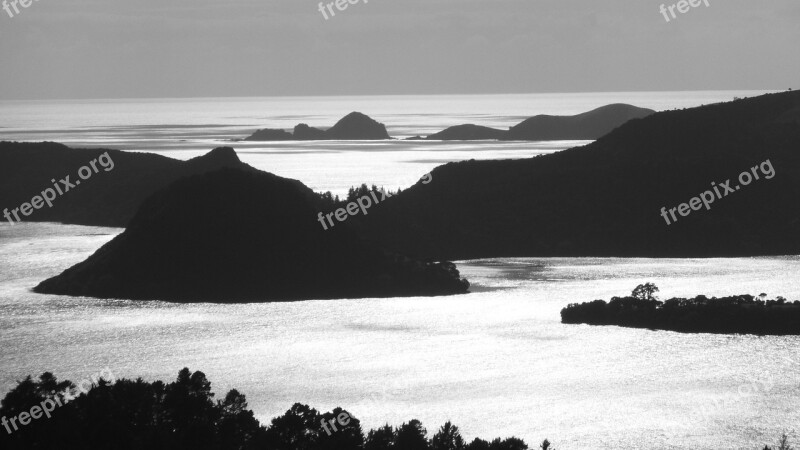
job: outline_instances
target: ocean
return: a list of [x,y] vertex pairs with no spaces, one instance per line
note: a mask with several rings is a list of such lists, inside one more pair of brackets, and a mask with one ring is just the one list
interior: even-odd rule
[[[560,324],[559,311],[567,304],[626,294],[646,280],[658,284],[661,297],[751,293],[800,299],[800,257],[701,259],[573,258],[505,258],[458,262],[459,271],[472,282],[471,294],[451,297],[370,299],[229,305],[118,301],[39,295],[29,290],[39,282],[82,260],[123,230],[119,229],[40,223],[0,224],[0,391],[6,392],[24,377],[48,371],[76,381],[107,368],[118,377],[172,380],[183,367],[205,372],[219,398],[231,387],[245,393],[256,416],[265,423],[299,401],[326,412],[341,405],[370,428],[419,418],[431,434],[448,419],[459,426],[467,439],[519,436],[535,448],[545,437],[561,449],[759,449],[798,424],[800,393],[800,337],[727,336]],[[290,128],[299,122],[328,127],[348,112],[358,110],[386,124],[395,138],[429,133],[459,122],[508,127],[534,114],[575,114],[607,103],[624,102],[660,110],[687,107],[751,95],[747,92],[687,92],[468,96],[157,100],[0,103],[0,140],[50,140],[74,145],[154,152],[185,160],[226,144],[235,147],[241,159],[262,170],[301,180],[314,189],[344,193],[349,186],[364,182],[404,189],[438,164],[468,159],[526,158],[587,143],[581,140],[538,143],[411,142],[265,143],[232,142],[260,128]]]

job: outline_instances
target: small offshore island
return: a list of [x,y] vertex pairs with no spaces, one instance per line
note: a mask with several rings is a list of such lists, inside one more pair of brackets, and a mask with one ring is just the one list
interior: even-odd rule
[[601,300],[580,304],[571,304],[561,311],[562,323],[567,324],[611,325],[633,328],[643,328],[690,333],[744,334],[767,335],[800,335],[800,301],[790,302],[780,296],[773,300],[766,300],[766,294],[761,294],[757,297],[750,295],[738,295],[719,298],[700,295],[692,299],[680,298],[672,298],[663,302],[656,299],[653,295],[658,289],[653,283],[637,286],[629,297],[614,297],[608,302]]

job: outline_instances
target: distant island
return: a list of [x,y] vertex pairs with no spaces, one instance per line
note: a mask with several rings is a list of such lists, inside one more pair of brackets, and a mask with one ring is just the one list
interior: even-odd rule
[[423,140],[438,140],[445,141],[466,140],[470,141],[477,140],[500,140],[508,131],[488,127],[471,124],[465,124],[450,127],[442,131],[428,136]]
[[[7,450],[29,450],[115,449],[138,450],[165,449],[178,450],[526,450],[530,447],[521,439],[513,437],[488,441],[479,438],[467,443],[457,426],[447,422],[428,438],[428,432],[419,420],[413,419],[397,427],[386,425],[366,432],[357,418],[350,412],[339,407],[323,413],[307,405],[296,403],[282,415],[271,420],[269,426],[262,425],[249,408],[246,395],[233,388],[224,396],[216,398],[204,373],[183,368],[172,382],[122,379],[99,379],[90,387],[84,384],[79,391],[70,380],[59,381],[52,373],[46,372],[35,380],[28,376],[4,396],[0,410],[3,424],[0,428],[0,448]],[[545,439],[536,450],[553,450]]]
[[[408,258],[397,252],[387,252],[360,239],[348,222],[326,231],[318,224],[318,213],[331,207],[331,203],[299,182],[260,171],[225,168],[217,171],[185,178],[154,194],[144,202],[124,231],[86,260],[33,288],[38,293],[120,299],[226,303],[381,297],[449,295],[466,293],[469,286],[452,263]],[[235,158],[233,148],[221,148],[213,152]]]
[[380,140],[391,139],[384,125],[359,112],[352,112],[340,120],[332,127],[326,130],[315,128],[305,124],[298,124],[294,129],[293,133],[278,129],[261,129],[243,140],[248,141],[267,141],[318,140]]
[[[630,120],[647,117],[656,111],[625,104],[612,104],[573,116],[560,116],[540,115],[532,117],[507,130],[503,130],[472,124],[457,125],[426,137],[418,136],[409,139],[414,140],[439,140],[444,141],[467,140],[473,141],[484,140],[514,140],[529,141],[552,140],[592,140],[597,139]],[[359,112],[353,112],[344,117],[330,129],[326,130],[311,127],[306,124],[298,124],[292,133],[281,129],[261,129],[243,140],[248,141],[334,140],[376,140],[391,139],[384,125]]]
[[800,335],[800,301],[788,302],[782,297],[772,300],[766,300],[766,294],[761,294],[758,298],[751,295],[738,295],[719,298],[700,295],[694,298],[674,298],[661,302],[653,295],[658,289],[654,284],[648,283],[636,288],[629,297],[614,297],[608,302],[601,300],[580,304],[571,304],[561,311],[562,323],[569,324],[612,325],[634,328],[642,328],[690,333],[747,334],[764,335]]
[[528,119],[513,127],[500,138],[504,140],[595,140],[609,133],[618,127],[632,120],[645,118],[655,113],[652,109],[641,108],[626,104],[611,104],[577,115],[567,116],[538,115]]

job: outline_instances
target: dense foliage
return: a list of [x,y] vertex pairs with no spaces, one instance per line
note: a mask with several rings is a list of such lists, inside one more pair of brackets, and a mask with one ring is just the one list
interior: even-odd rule
[[370,193],[375,193],[376,198],[381,199],[382,197],[381,191],[385,192],[387,198],[398,194],[403,191],[399,187],[397,191],[386,190],[379,188],[374,184],[370,187],[366,184],[362,184],[358,187],[350,187],[346,198],[342,199],[337,195],[334,196],[330,191],[316,194],[320,197],[325,212],[329,212],[339,208],[346,207],[348,203],[356,202],[359,198],[372,195]]
[[[418,420],[412,420],[396,428],[387,425],[364,434],[359,420],[339,407],[328,413],[321,413],[307,405],[295,404],[283,415],[272,420],[269,427],[263,427],[248,408],[245,396],[233,389],[221,400],[214,400],[211,385],[202,372],[193,372],[184,368],[173,383],[121,379],[113,384],[103,380],[70,402],[64,402],[76,388],[70,381],[59,382],[51,373],[45,373],[35,381],[29,376],[7,394],[0,405],[0,418],[17,418],[48,399],[64,403],[52,412],[50,418],[42,417],[18,428],[10,434],[0,427],[0,448],[6,450],[29,449],[95,449],[244,450],[248,449],[271,450],[525,450],[529,447],[519,438],[497,439],[490,442],[477,438],[467,445],[457,427],[448,422],[428,439],[426,430]],[[347,423],[325,432],[321,422],[334,420],[344,413],[348,415]],[[540,448],[549,449],[549,442],[545,441]]]
[[[615,325],[627,327],[669,330],[681,332],[730,333],[768,335],[800,335],[800,301],[788,302],[782,297],[772,300],[766,300],[766,294],[762,294],[757,298],[751,295],[738,295],[719,298],[710,298],[700,295],[692,299],[682,298],[673,298],[662,302],[651,296],[658,288],[650,284],[637,287],[632,296],[614,297],[608,302],[601,300],[580,304],[571,304],[561,311],[562,322],[568,324]],[[642,286],[649,286],[642,291]]]

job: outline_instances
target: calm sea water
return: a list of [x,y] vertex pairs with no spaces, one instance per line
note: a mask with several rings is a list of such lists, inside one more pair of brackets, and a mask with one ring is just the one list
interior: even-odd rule
[[[338,405],[351,410],[368,428],[420,418],[430,431],[451,419],[469,437],[518,436],[533,444],[547,437],[560,449],[759,449],[785,431],[793,431],[800,418],[800,338],[710,335],[559,324],[559,310],[569,303],[626,294],[637,284],[650,280],[660,286],[662,297],[749,293],[800,299],[800,257],[719,259],[656,259],[547,258],[497,259],[461,262],[458,267],[474,286],[470,295],[438,298],[371,299],[242,305],[144,303],[37,295],[29,288],[86,257],[122,230],[50,224],[0,225],[0,391],[5,392],[26,375],[49,371],[77,381],[107,367],[117,376],[172,380],[183,366],[206,372],[219,396],[234,386],[244,392],[260,420],[267,421],[299,401],[327,411]],[[261,126],[274,126],[280,112],[287,122],[330,123],[344,111],[374,106],[378,120],[410,129],[426,123],[439,129],[448,111],[461,113],[456,123],[473,114],[474,121],[507,127],[517,115],[581,112],[592,102],[626,101],[644,106],[698,104],[742,94],[718,93],[616,94],[642,97],[643,101],[572,96],[565,101],[490,97],[359,99],[305,101],[303,108],[286,99],[66,103],[20,106],[20,115],[11,117],[7,103],[0,106],[4,138],[39,140],[46,129],[73,130],[50,139],[86,144],[149,150],[180,157],[201,153],[221,143],[217,137],[202,137],[201,127],[241,119],[237,127],[256,122]],[[242,158],[259,168],[300,179],[313,187],[334,190],[363,181],[409,184],[438,163],[451,160],[520,157],[559,150],[573,143],[515,145],[460,143],[372,143],[236,145]],[[172,142],[180,124],[189,125],[185,141],[172,148],[156,139],[136,143],[137,132],[119,131],[123,118],[130,124],[152,128],[160,121],[170,124],[165,141]],[[259,118],[252,115],[266,103],[280,104]],[[324,104],[314,115],[302,109]],[[76,131],[96,127],[97,132]]]

